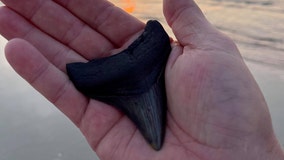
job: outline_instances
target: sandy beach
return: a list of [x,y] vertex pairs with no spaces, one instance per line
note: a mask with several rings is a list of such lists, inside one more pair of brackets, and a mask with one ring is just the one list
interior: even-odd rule
[[[84,138],[76,127],[51,104],[16,74],[6,61],[4,54],[4,47],[7,41],[2,37],[0,37],[0,125],[0,150],[1,160],[29,160],[33,159],[48,160],[79,160],[77,159],[92,160],[97,159],[95,154],[89,147]],[[250,70],[254,76],[264,94],[266,100],[269,106],[276,135],[284,147],[284,129],[283,125],[284,117],[284,100],[283,96],[284,88],[284,29],[283,25],[284,19],[284,2],[281,0],[198,0],[197,2],[200,6],[208,19],[220,30],[232,38],[237,44]],[[170,35],[174,37],[166,23],[162,13],[162,0],[133,0],[131,11],[133,15],[144,21],[151,19],[157,19],[163,24]],[[129,7],[128,5],[119,0],[111,0],[122,8]]]

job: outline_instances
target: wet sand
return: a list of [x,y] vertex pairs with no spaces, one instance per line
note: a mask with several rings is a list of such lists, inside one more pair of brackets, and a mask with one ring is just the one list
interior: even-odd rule
[[[17,75],[5,60],[3,51],[6,41],[1,36],[0,41],[0,102],[0,150],[1,160],[28,160],[32,159],[51,160],[79,160],[77,159],[91,160],[96,159],[94,154],[77,128],[66,118],[51,104],[41,96],[21,78]],[[249,68],[255,77],[263,92],[269,107],[271,113],[275,131],[282,145],[284,146],[284,129],[283,125],[284,103],[283,95],[284,87],[284,30],[283,26],[284,18],[284,3],[279,0],[246,0],[201,0],[197,1],[208,18],[217,28],[234,39],[238,46]],[[135,7],[132,14],[142,20],[157,19],[165,26],[167,26],[162,14],[161,0],[140,0],[135,2]],[[170,29],[166,27],[167,30],[170,34]],[[118,3],[118,0],[112,1]],[[118,5],[123,6],[120,2]]]

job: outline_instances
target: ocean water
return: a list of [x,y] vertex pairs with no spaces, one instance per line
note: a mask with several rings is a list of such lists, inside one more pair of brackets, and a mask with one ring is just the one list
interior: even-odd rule
[[[0,138],[0,150],[1,160],[28,160],[32,159],[51,160],[79,160],[77,159],[92,160],[97,159],[95,154],[89,147],[86,141],[77,128],[54,107],[31,87],[13,71],[5,59],[3,51],[6,41],[3,37],[0,37]],[[237,44],[248,66],[263,92],[269,107],[272,116],[273,124],[276,134],[282,145],[284,146],[284,129],[283,125],[284,117],[284,57],[284,0],[197,0],[197,2],[206,16],[214,26],[232,38]],[[162,0],[111,0],[118,6],[127,10],[134,16],[145,22],[150,19],[157,19],[163,24],[169,34],[173,37],[171,30],[166,24],[165,20],[162,13]]]

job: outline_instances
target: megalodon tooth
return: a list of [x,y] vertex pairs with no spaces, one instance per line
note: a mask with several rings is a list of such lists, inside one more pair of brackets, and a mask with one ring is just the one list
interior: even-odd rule
[[86,63],[71,63],[66,65],[68,76],[78,90],[88,97],[104,102],[117,108],[127,115],[137,127],[150,145],[156,150],[160,150],[164,141],[166,121],[167,101],[164,76],[166,63],[171,50],[170,39],[160,23],[154,20],[148,21],[142,34],[126,49],[117,54],[107,57],[91,60]]

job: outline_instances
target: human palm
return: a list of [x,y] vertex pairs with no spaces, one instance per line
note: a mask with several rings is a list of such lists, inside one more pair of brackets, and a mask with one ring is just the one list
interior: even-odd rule
[[87,61],[94,58],[108,56],[129,45],[143,30],[144,24],[104,0],[90,0],[86,1],[70,0],[32,0],[28,1],[2,0],[9,8],[3,7],[0,11],[0,33],[8,39],[21,38],[10,41],[6,48],[6,57],[15,70],[43,95],[62,111],[82,132],[93,149],[101,159],[122,159],[126,160],[155,159],[188,159],[192,160],[199,159],[205,160],[222,159],[252,159],[249,155],[254,152],[261,153],[280,151],[272,129],[268,110],[262,95],[244,63],[237,49],[232,41],[217,31],[209,24],[193,1],[187,0],[164,0],[165,17],[172,28],[178,40],[174,45],[166,69],[166,85],[168,100],[168,106],[166,135],[164,145],[161,151],[157,152],[151,149],[136,128],[127,117],[112,107],[98,101],[87,98],[77,91],[69,80],[65,72],[66,63],[81,61]]

